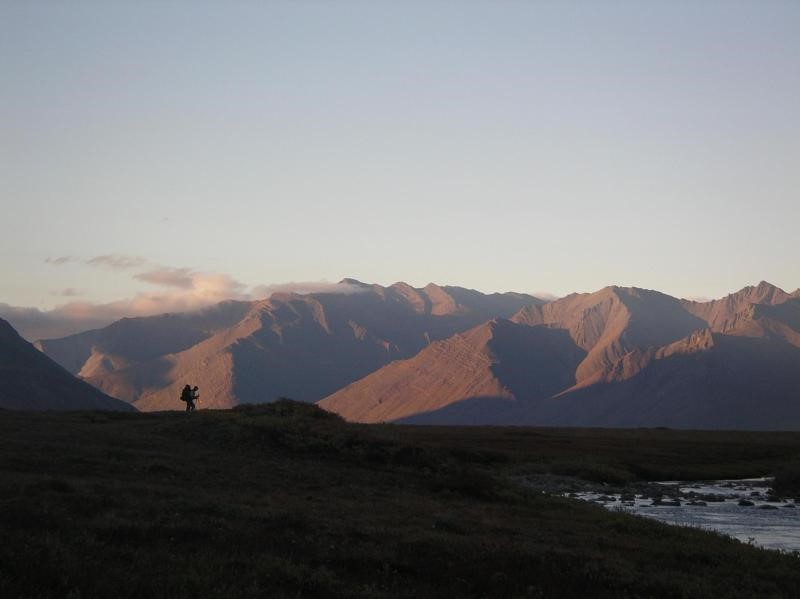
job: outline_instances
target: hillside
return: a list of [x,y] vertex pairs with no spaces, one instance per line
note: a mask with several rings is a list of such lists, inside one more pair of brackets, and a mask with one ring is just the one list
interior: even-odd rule
[[522,474],[577,472],[599,482],[628,476],[656,480],[679,475],[691,478],[756,475],[774,471],[800,456],[798,434],[752,434],[499,428],[371,427],[349,424],[308,404],[283,401],[267,405],[191,414],[47,413],[0,412],[0,596],[23,599],[77,597],[128,599],[174,598],[317,597],[383,598],[416,597],[654,597],[733,598],[794,597],[800,581],[796,557],[758,548],[698,529],[673,527],[574,500],[537,493],[520,484]]
[[610,287],[591,294],[574,294],[548,304],[523,308],[509,321],[491,321],[467,333],[443,340],[408,360],[391,364],[323,399],[319,405],[353,421],[370,422],[389,420],[429,424],[519,424],[589,426],[667,426],[685,428],[791,429],[800,427],[800,301],[766,282],[719,300],[702,303],[682,301],[657,292],[633,288]]
[[39,342],[40,349],[104,392],[134,404],[141,410],[180,409],[179,392],[186,382],[199,385],[201,392],[200,408],[220,408],[288,395],[304,401],[316,401],[396,359],[410,357],[432,342],[450,336],[496,316],[510,316],[524,306],[543,303],[535,297],[522,294],[485,294],[464,288],[429,285],[419,290],[401,282],[385,287],[345,279],[354,293],[274,294],[267,299],[252,303],[229,302],[197,314],[125,319],[100,330],[61,339]]
[[0,318],[0,408],[20,410],[134,410],[130,405],[106,395],[72,375],[20,337],[10,324]]
[[325,409],[338,413],[348,420],[359,422],[393,421],[420,414],[429,414],[470,397],[471,403],[467,420],[458,423],[489,424],[508,421],[516,410],[517,396],[525,393],[547,398],[574,384],[575,370],[586,354],[564,331],[542,327],[524,327],[505,320],[495,320],[431,345],[412,358],[395,362],[331,395],[318,403]]

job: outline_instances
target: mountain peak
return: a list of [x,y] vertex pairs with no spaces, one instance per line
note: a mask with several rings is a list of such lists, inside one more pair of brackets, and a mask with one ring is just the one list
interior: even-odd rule
[[575,297],[584,298],[583,301],[591,303],[610,302],[617,302],[625,304],[627,299],[633,297],[639,297],[638,288],[628,287],[623,287],[616,285],[609,285],[591,293],[585,294],[579,294]]
[[775,304],[784,302],[790,297],[784,290],[766,281],[762,280],[757,286],[747,286],[732,296],[754,303],[760,303]]
[[445,289],[441,286],[435,283],[431,282],[429,282],[423,289],[426,291],[445,291]]
[[354,278],[345,277],[338,282],[339,285],[349,285],[361,287],[368,288],[372,287],[372,285],[365,283]]
[[648,290],[641,288],[631,286],[609,285],[597,291],[592,295],[605,295],[628,296],[639,296],[643,293],[649,292]]
[[742,330],[748,326],[756,316],[757,312],[753,310],[753,306],[773,306],[782,304],[793,297],[780,288],[766,281],[761,281],[758,285],[747,286],[738,291],[720,299],[703,302],[683,302],[684,307],[691,313],[707,322],[712,331],[716,332],[729,333]]
[[766,293],[778,291],[778,292],[785,293],[782,289],[775,285],[765,280],[762,280],[755,286],[752,288],[759,292]]

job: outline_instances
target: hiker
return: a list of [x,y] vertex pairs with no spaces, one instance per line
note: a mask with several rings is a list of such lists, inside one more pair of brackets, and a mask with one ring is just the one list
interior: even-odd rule
[[196,385],[193,390],[190,385],[186,384],[183,389],[181,393],[180,400],[186,403],[186,412],[194,411],[195,407],[194,401],[199,397],[199,393],[197,393],[198,388]]

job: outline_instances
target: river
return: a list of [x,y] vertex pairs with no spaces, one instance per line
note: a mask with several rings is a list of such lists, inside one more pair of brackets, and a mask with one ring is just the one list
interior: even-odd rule
[[800,501],[797,505],[794,499],[775,499],[768,495],[770,480],[765,478],[758,479],[724,480],[704,482],[685,482],[671,481],[658,483],[665,491],[661,501],[639,495],[606,494],[595,492],[572,493],[570,496],[600,504],[609,509],[621,510],[676,525],[693,526],[720,532],[744,542],[748,542],[765,548],[787,551],[800,551]]

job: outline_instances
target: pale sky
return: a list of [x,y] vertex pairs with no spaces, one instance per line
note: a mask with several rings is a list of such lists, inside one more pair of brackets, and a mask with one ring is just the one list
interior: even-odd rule
[[456,284],[486,291],[591,291],[612,283],[652,288],[678,296],[717,297],[764,279],[790,290],[800,287],[800,2],[540,2],[11,2],[0,1],[0,303],[49,309],[68,302],[106,303],[177,290],[248,296],[254,286],[297,281],[336,281],[346,276],[377,283]]

